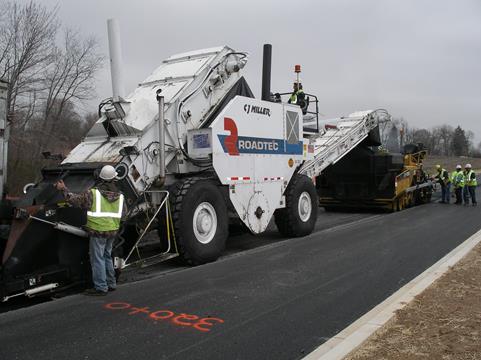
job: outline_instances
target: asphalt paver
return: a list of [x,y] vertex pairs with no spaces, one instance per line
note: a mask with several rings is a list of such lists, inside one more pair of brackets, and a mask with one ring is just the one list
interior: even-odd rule
[[229,256],[210,264],[168,273],[163,276],[126,284],[104,297],[73,296],[0,315],[0,359],[187,359],[299,359],[340,331],[426,269],[478,230],[481,211],[479,207],[432,204],[387,215],[374,215],[346,224],[316,232],[309,236],[270,244],[242,252],[237,256]]

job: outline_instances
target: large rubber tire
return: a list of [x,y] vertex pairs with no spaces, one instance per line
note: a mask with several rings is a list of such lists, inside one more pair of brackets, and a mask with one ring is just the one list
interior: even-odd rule
[[[213,180],[204,178],[195,177],[182,180],[176,184],[174,193],[171,193],[172,209],[172,213],[177,244],[180,257],[183,262],[189,265],[197,265],[214,261],[221,255],[225,248],[226,240],[228,236],[228,219],[227,206],[224,198],[221,193],[217,183]],[[194,225],[194,216],[196,216],[197,223]],[[214,217],[213,213],[215,213],[215,222]],[[206,237],[202,238],[205,233]]]
[[[276,226],[281,234],[288,237],[298,237],[305,236],[312,233],[317,219],[318,207],[318,196],[314,185],[310,179],[306,176],[296,174],[291,180],[285,192],[286,202],[286,207],[275,211],[274,215]],[[301,206],[310,200],[310,212],[302,213],[305,209]]]

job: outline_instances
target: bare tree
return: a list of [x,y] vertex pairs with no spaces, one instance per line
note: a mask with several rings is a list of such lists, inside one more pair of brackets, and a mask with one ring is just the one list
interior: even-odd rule
[[[68,28],[64,34],[64,39],[62,47],[55,50],[52,63],[44,72],[45,101],[43,108],[43,114],[44,118],[43,125],[40,129],[45,136],[44,137],[48,143],[48,138],[55,134],[54,127],[59,126],[61,120],[66,118],[62,115],[67,105],[71,106],[74,102],[81,102],[92,98],[95,75],[98,70],[102,67],[104,57],[98,54],[98,44],[96,39],[91,37],[83,40],[78,33]],[[41,142],[39,146],[43,146],[45,142]]]
[[[9,89],[7,97],[7,109],[10,121],[15,121],[15,115],[18,106],[22,111],[25,106],[31,112],[31,106],[37,102],[31,101],[32,97],[36,99],[36,93],[40,90],[39,86],[42,80],[40,69],[44,68],[51,60],[55,45],[55,37],[60,24],[57,18],[57,8],[49,9],[33,1],[24,5],[8,2],[3,4],[3,17],[0,24],[0,77],[6,79],[9,83]],[[23,97],[27,100],[22,102]]]
[[435,137],[439,139],[440,153],[441,154],[445,156],[449,156],[451,152],[451,144],[454,131],[454,129],[449,125],[445,124],[441,126],[433,129],[433,133],[435,134]]
[[86,38],[72,29],[65,29],[60,43],[57,42],[61,25],[57,15],[57,7],[49,8],[36,1],[20,4],[13,2],[0,0],[0,76],[9,82],[7,110],[11,130],[10,145],[9,174],[15,174],[15,185],[32,179],[41,166],[47,164],[39,159],[39,154],[48,147],[55,151],[67,152],[78,143],[86,131],[86,121],[75,111],[78,105],[94,96],[94,76],[103,64],[103,56],[99,55],[97,40],[91,37]]
[[468,149],[468,156],[474,147],[473,143],[475,135],[473,131],[469,130],[466,130],[466,137]]
[[413,142],[416,143],[421,143],[431,152],[433,148],[432,143],[432,134],[429,130],[425,129],[416,129],[413,133]]
[[[386,124],[381,129],[381,136],[382,142],[386,145],[388,149],[394,149],[398,137],[396,132],[399,132],[400,145],[411,143],[422,143],[428,152],[433,155],[439,155],[450,156],[458,154],[477,156],[481,156],[481,142],[477,147],[473,143],[475,135],[472,131],[464,130],[459,127],[456,129],[449,125],[445,124],[428,129],[422,129],[410,127],[407,121],[402,118],[393,118],[390,123]],[[391,147],[387,144],[391,143]]]

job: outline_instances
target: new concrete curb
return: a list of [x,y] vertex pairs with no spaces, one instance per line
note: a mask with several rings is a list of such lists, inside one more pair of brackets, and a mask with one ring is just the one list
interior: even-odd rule
[[445,273],[460,260],[481,241],[481,229],[425,271],[404,286],[388,298],[309,354],[302,360],[338,360],[342,359],[359,346],[370,336],[376,331],[393,318],[395,311],[401,309],[411,301],[416,296],[422,292]]

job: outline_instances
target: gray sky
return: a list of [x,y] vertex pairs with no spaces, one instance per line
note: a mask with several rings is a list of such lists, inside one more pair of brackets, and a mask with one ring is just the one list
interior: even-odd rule
[[[263,43],[273,44],[273,67],[272,90],[282,92],[291,90],[294,64],[301,64],[303,69],[302,78],[305,90],[319,96],[321,113],[328,117],[335,117],[362,109],[385,108],[395,117],[404,117],[414,127],[429,127],[446,123],[453,126],[460,125],[475,132],[477,141],[481,140],[481,0],[350,0],[311,1],[239,0],[81,0],[43,0],[42,3],[60,6],[59,14],[65,24],[76,28],[86,35],[91,34],[98,38],[103,52],[108,55],[106,20],[114,16],[120,21],[126,89],[130,91],[167,57],[175,53],[220,45],[228,45],[237,50],[250,52],[250,56],[246,71],[246,77],[255,95],[259,97]],[[98,76],[97,100],[111,95],[109,70],[107,66]]]

